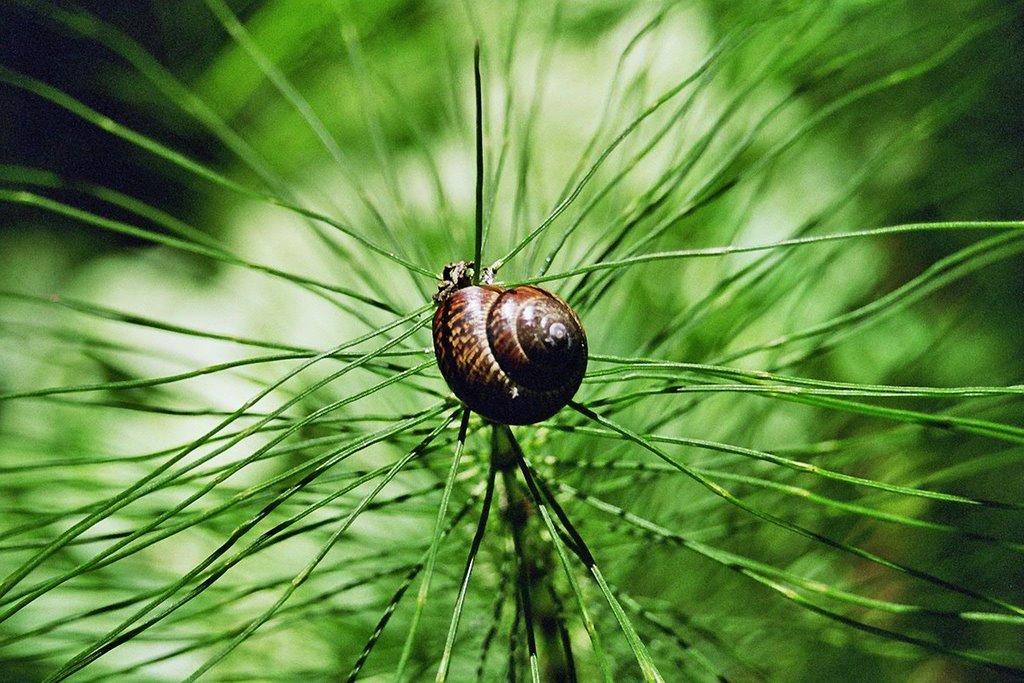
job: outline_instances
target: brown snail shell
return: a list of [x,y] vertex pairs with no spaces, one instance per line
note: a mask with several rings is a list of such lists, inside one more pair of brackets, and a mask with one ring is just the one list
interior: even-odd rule
[[568,403],[575,394],[585,374],[588,356],[586,336],[578,316],[564,300],[539,287],[525,286],[505,289],[495,284],[459,288],[441,300],[433,318],[434,349],[441,373],[455,394],[472,410],[492,421],[507,424],[531,424],[552,416]]

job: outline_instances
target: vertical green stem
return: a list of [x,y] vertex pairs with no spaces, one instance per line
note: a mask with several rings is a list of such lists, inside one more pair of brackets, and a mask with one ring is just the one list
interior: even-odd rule
[[444,527],[444,521],[451,493],[453,489],[466,439],[470,411],[465,407],[462,414],[455,454],[449,471],[439,507],[433,535],[425,564],[424,574],[417,597],[415,609],[395,674],[394,681],[401,681],[410,657],[418,626],[427,601],[430,585],[432,579],[436,558]]
[[532,576],[531,565],[532,558],[528,556],[524,534],[527,519],[518,515],[514,508],[520,504],[515,501],[522,496],[511,469],[502,472],[509,499],[511,512],[507,516],[512,535],[518,565],[517,580],[518,595],[526,628],[528,658],[532,683],[540,683],[540,669],[535,629],[534,610],[532,600],[531,585],[536,579]]
[[482,244],[483,238],[483,192],[484,172],[482,118],[482,92],[480,62],[480,45],[478,40],[474,47],[474,82],[475,86],[476,140],[475,235],[475,242],[473,282],[479,284],[481,277]]
[[495,483],[496,469],[491,465],[489,473],[481,512],[476,532],[473,538],[452,616],[443,655],[436,674],[435,681],[442,683],[447,680],[448,668],[469,583],[476,558],[486,530]]

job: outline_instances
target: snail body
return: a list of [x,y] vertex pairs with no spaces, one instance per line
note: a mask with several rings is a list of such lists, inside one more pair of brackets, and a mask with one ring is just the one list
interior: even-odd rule
[[455,394],[473,411],[492,421],[507,424],[531,424],[551,417],[570,401],[582,382],[587,363],[587,341],[580,319],[564,300],[539,287],[523,286],[507,289],[491,284],[458,287],[441,297],[433,319],[433,336],[435,353],[441,373]]

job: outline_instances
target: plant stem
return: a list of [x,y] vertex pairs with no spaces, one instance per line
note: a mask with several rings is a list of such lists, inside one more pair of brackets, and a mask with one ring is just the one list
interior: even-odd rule
[[474,284],[480,283],[481,273],[483,230],[483,188],[484,174],[482,116],[482,91],[480,65],[480,45],[478,40],[474,47],[474,82],[475,86],[476,140],[476,176],[475,199],[475,244],[473,279]]

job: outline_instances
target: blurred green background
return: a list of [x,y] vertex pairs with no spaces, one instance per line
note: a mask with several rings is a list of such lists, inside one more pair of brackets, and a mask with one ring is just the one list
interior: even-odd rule
[[[301,395],[330,371],[319,366],[278,387],[284,368],[269,362],[211,371],[259,353],[329,348],[425,305],[435,283],[264,197],[318,211],[431,272],[472,253],[473,178],[472,45],[480,39],[484,66],[488,263],[520,243],[591,172],[569,209],[501,271],[510,283],[534,277],[549,253],[552,274],[637,253],[743,244],[912,223],[1020,220],[1024,213],[1024,14],[1015,2],[460,3],[331,1],[60,3],[18,1],[0,6],[0,393],[0,458],[3,516],[0,573],[8,577],[61,534],[269,386],[271,397],[231,425],[242,430],[279,407],[287,425],[430,357],[423,329],[400,347],[410,355]],[[547,427],[516,430],[528,456],[552,483],[583,490],[676,532],[828,587],[825,592],[775,579],[835,613],[824,617],[729,567],[599,511],[562,488],[559,495],[616,588],[635,602],[638,628],[667,680],[993,680],[1022,671],[1022,411],[1024,264],[1017,241],[978,247],[996,232],[953,229],[885,235],[729,257],[663,261],[547,283],[580,307],[595,354],[716,365],[879,387],[1011,387],[988,395],[835,397],[819,386],[803,401],[743,391],[711,373],[655,372],[598,360],[579,399],[647,436],[699,439],[781,455],[881,484],[940,491],[982,503],[959,505],[842,483],[684,442],[665,448],[759,509],[899,565],[886,566],[753,517],[678,474],[612,468],[655,459],[625,438],[597,438],[568,410]],[[0,680],[42,680],[114,628],[152,592],[175,583],[266,502],[237,496],[324,455],[328,437],[343,447],[448,395],[433,367],[304,428],[166,523],[183,526],[164,540],[153,529],[138,537],[139,551],[98,570],[76,569],[271,441],[274,420],[190,475],[182,473],[45,558],[0,604]],[[206,674],[210,680],[332,680],[347,673],[430,535],[454,435],[449,427],[442,448],[385,490],[389,502],[360,516],[354,532],[291,614],[274,621]],[[88,666],[72,680],[182,680],[267,606],[331,533],[327,524],[255,553],[174,616]],[[493,520],[469,597],[452,680],[502,680],[524,644],[511,645],[508,529]],[[445,542],[409,679],[426,680],[439,658],[475,512]],[[423,437],[427,422],[376,443],[324,476],[344,477],[392,463]],[[391,680],[412,611],[415,582],[367,665],[366,680]],[[639,680],[639,671],[600,593],[586,589],[618,680]],[[253,532],[307,509],[315,520],[352,509],[357,496],[314,506],[336,483],[319,480]],[[486,473],[489,433],[475,421],[455,502],[464,504]],[[585,681],[599,674],[564,578],[552,572]],[[387,306],[340,305],[287,277],[265,275],[263,266],[352,290]],[[21,593],[65,572],[70,579],[10,613]],[[206,369],[188,382],[133,387],[118,383]],[[997,671],[935,649],[969,653],[997,664]],[[692,74],[695,80],[650,113],[643,112]],[[902,290],[908,298],[875,314],[871,306]],[[204,250],[154,244],[154,233]],[[357,581],[356,596],[331,592],[347,579]],[[509,600],[499,617],[491,611],[496,592]],[[499,644],[479,655],[492,625]],[[921,582],[911,568],[942,579]]]

